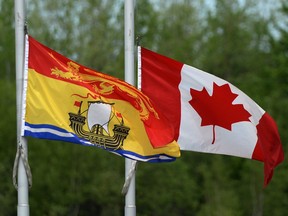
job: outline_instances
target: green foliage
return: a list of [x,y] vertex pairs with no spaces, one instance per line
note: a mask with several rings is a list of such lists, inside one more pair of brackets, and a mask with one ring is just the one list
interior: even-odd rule
[[0,0],[0,27],[1,31],[0,38],[0,64],[1,66],[0,77],[7,79],[5,80],[13,81],[15,77],[15,72],[14,74],[15,68],[14,66],[15,62],[15,47],[14,43],[15,39],[14,32],[14,17],[13,4],[13,0],[9,0],[5,1],[4,0]]
[[259,53],[261,50],[257,47],[264,43],[260,40],[267,35],[266,25],[266,21],[260,19],[259,15],[247,12],[250,6],[249,1],[245,1],[246,4],[242,5],[236,0],[231,1],[225,0],[218,0],[216,4],[215,10],[209,12],[207,19],[207,26],[203,29],[205,33],[203,39],[203,51],[200,53],[202,61],[203,69],[231,81],[236,79],[244,74],[249,74],[257,72],[260,68],[259,60],[262,61],[262,58]]
[[139,38],[138,42],[140,46],[148,47],[155,46],[155,42],[157,39],[157,34],[156,34],[159,30],[159,24],[158,26],[159,19],[159,15],[149,0],[145,0],[137,2],[135,12],[135,36]]
[[0,198],[1,214],[6,215],[16,215],[16,206],[17,194],[13,186],[12,181],[12,172],[14,160],[16,153],[16,105],[15,107],[16,102],[15,97],[16,93],[14,84],[7,82],[3,80],[0,80],[0,91],[1,95],[0,100],[0,110],[2,114],[0,125],[0,174],[1,178],[0,191]]
[[[119,215],[122,205],[120,192],[123,181],[122,173],[124,170],[123,163],[123,158],[117,157],[112,154],[96,148],[85,147],[69,143],[62,143],[60,142],[29,139],[29,154],[30,164],[33,168],[33,178],[34,184],[30,194],[31,211],[38,215],[88,215],[92,214],[105,215]],[[44,209],[49,209],[49,212],[43,212]],[[43,209],[38,209],[39,204]]]
[[[66,56],[86,66],[99,71],[107,73],[111,75],[123,78],[123,45],[124,33],[122,28],[116,26],[124,21],[116,19],[119,6],[111,1],[91,0],[87,0],[79,2],[66,0],[58,1],[44,1],[40,2],[36,0],[30,0],[28,4],[28,10],[27,14],[28,20],[29,34],[34,37],[37,37],[37,40],[54,49]],[[43,26],[40,28],[37,26]]]
[[147,164],[141,163],[138,168],[137,179],[137,196],[140,200],[137,200],[138,207],[137,213],[140,215],[185,215],[190,215],[199,205],[197,198],[198,197],[199,189],[195,181],[191,180],[191,174],[189,171],[189,165],[178,159],[176,162],[165,164]]
[[[204,1],[195,2],[186,0],[176,1],[155,1],[144,0],[137,2],[135,14],[135,36],[141,35],[141,45],[165,55],[215,74],[233,83],[249,95],[274,118],[278,125],[284,149],[287,153],[288,136],[287,131],[288,82],[287,77],[288,6],[283,0],[283,7],[278,11],[270,11],[273,17],[260,15],[258,0],[241,1],[221,0],[215,1],[215,6],[207,7]],[[207,216],[286,215],[286,208],[288,201],[288,169],[286,161],[276,168],[273,179],[266,189],[262,190],[263,174],[263,163],[241,158],[192,152],[182,152],[182,157],[174,162],[158,164],[139,163],[136,175],[136,195],[137,215],[188,215]],[[124,215],[124,197],[120,194],[124,179],[124,159],[97,148],[46,140],[28,139],[29,147],[29,161],[33,176],[33,186],[29,193],[31,215],[57,216],[62,215],[77,215],[81,216],[92,215]],[[124,17],[123,2],[93,0],[85,0],[80,2],[64,0],[58,1],[52,0],[46,1],[28,0],[27,5],[27,13],[29,32],[33,37],[48,46],[84,65],[120,78],[124,77]],[[0,123],[0,203],[1,215],[16,215],[17,207],[17,193],[12,184],[12,171],[16,148],[16,135],[15,68],[13,0],[0,1],[0,27],[3,33],[0,37],[0,94],[0,108],[2,115]]]

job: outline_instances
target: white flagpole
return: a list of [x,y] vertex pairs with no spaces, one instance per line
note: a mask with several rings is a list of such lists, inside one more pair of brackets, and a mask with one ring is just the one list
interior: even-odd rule
[[[131,84],[131,85],[135,85],[134,70],[134,0],[125,0],[124,11],[124,22],[125,28],[124,26],[125,48],[125,81]],[[125,197],[125,216],[135,216],[136,214],[135,195],[135,175],[134,175],[131,180],[127,193]],[[129,159],[125,159],[125,177],[127,177],[131,168],[132,168],[132,163],[133,161]]]
[[[17,150],[21,146],[23,149],[26,156],[27,154],[27,140],[23,137],[21,137],[21,128],[22,120],[21,122],[22,116],[21,117],[22,109],[22,100],[23,82],[24,60],[24,41],[25,37],[24,34],[25,12],[25,0],[14,0],[15,12],[15,50],[16,54],[15,58],[16,62],[16,94],[17,103],[16,101],[17,109]],[[17,216],[29,216],[29,192],[28,181],[23,161],[24,160],[20,159],[18,167],[18,179],[17,183],[18,187],[18,197]]]

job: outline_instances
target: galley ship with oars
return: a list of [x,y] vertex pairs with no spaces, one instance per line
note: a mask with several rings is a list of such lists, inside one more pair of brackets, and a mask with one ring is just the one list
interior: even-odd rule
[[[100,100],[96,101],[88,101],[88,109],[82,112],[81,111],[82,101],[80,104],[78,113],[69,113],[70,127],[75,131],[76,135],[87,140],[92,144],[106,149],[115,150],[122,148],[124,140],[125,140],[129,133],[130,128],[124,125],[123,117],[119,120],[113,109],[113,103],[106,103]],[[114,124],[113,132],[110,135],[109,128],[113,118],[117,118],[118,124]],[[86,123],[89,128],[85,130],[85,125]]]

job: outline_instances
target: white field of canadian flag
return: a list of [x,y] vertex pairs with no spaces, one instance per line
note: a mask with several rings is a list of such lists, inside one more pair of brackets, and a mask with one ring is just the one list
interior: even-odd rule
[[283,161],[284,155],[276,123],[267,113],[248,96],[230,83],[218,77],[154,52],[142,47],[138,47],[138,84],[143,92],[163,111],[168,119],[173,123],[176,134],[175,139],[183,150],[229,155],[258,160],[264,162],[264,185],[266,186],[272,178],[274,168]]

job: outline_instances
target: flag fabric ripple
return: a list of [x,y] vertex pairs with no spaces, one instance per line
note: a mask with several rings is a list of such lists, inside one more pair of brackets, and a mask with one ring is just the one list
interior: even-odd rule
[[138,59],[139,81],[141,84],[141,90],[145,94],[161,108],[165,111],[166,116],[173,124],[176,131],[174,139],[179,143],[181,150],[184,150],[229,155],[258,160],[264,162],[264,185],[268,184],[272,177],[274,168],[283,161],[284,155],[277,127],[273,119],[259,106],[248,96],[230,83],[218,77],[154,52],[142,47],[138,47]]
[[88,68],[73,61],[45,46],[28,35],[26,37],[24,83],[22,135],[45,139],[58,140],[102,148],[116,154],[132,159],[141,161],[158,162],[172,161],[180,155],[180,149],[174,139],[174,129],[158,110],[154,106],[148,97],[134,87],[123,81]]

